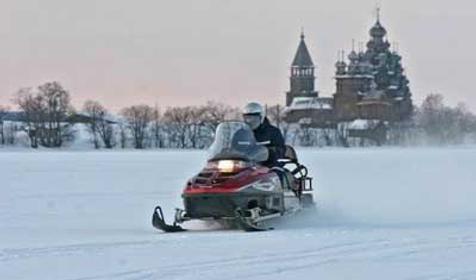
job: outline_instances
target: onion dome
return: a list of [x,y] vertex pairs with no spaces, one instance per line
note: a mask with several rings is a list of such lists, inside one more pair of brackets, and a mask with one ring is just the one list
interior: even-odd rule
[[346,74],[346,72],[347,64],[343,61],[337,61],[335,65],[336,69],[336,74],[338,75],[342,75]]
[[349,60],[352,62],[354,62],[358,60],[359,58],[359,56],[353,49],[348,56]]
[[379,20],[378,19],[374,26],[370,29],[369,33],[371,37],[376,38],[383,38],[387,33],[386,29],[381,25]]

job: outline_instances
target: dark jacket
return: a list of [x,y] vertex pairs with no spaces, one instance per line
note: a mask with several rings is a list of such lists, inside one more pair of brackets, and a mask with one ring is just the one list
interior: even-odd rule
[[263,163],[266,166],[271,167],[276,166],[280,166],[277,160],[284,157],[285,149],[285,142],[281,132],[278,128],[270,124],[269,119],[265,118],[262,124],[258,128],[254,130],[254,135],[258,143],[259,142],[270,142],[265,145],[269,151],[269,156],[267,161]]

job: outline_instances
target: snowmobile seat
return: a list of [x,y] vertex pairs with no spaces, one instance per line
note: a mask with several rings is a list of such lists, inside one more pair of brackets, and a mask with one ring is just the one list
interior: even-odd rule
[[292,146],[288,145],[286,145],[285,148],[284,158],[285,160],[289,160],[291,162],[296,163],[298,162],[297,155],[296,151],[295,150]]

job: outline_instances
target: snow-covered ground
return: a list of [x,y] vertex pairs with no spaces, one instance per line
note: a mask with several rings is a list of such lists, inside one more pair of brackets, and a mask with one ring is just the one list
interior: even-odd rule
[[185,179],[199,170],[206,156],[200,151],[93,152],[0,151],[0,279],[252,279],[380,279],[476,279],[476,149],[465,148],[430,149],[373,149],[299,150],[302,162],[308,165],[316,180],[318,209],[277,223],[275,230],[261,233],[246,233],[235,230],[208,231],[206,225],[193,225],[199,231],[173,234],[158,233],[150,225],[151,211],[158,202],[165,207],[170,219],[173,207],[181,204],[179,195]]

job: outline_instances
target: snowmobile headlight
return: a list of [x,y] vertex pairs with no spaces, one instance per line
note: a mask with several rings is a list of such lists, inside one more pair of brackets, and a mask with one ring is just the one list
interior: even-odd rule
[[235,169],[235,161],[231,160],[222,160],[218,161],[218,169],[221,171],[219,172],[228,173],[232,173]]
[[247,163],[245,161],[235,160],[219,160],[217,164],[217,167],[220,172],[225,173],[231,173],[236,172],[236,171],[247,167]]

